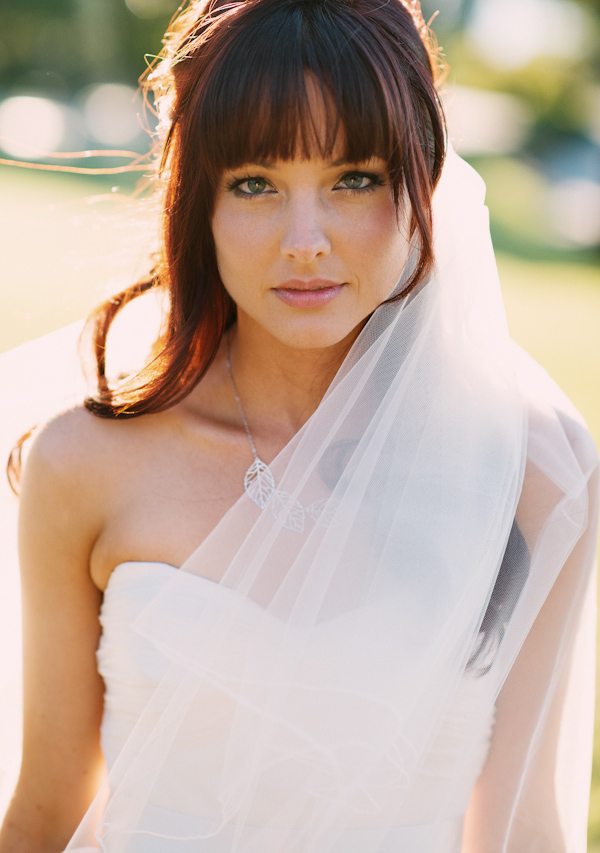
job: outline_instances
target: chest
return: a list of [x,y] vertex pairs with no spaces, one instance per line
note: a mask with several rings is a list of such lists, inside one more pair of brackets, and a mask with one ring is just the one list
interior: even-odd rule
[[90,558],[91,573],[95,583],[103,590],[115,566],[128,560],[157,561],[179,567],[218,524],[221,519],[243,494],[244,475],[252,460],[252,454],[245,435],[235,435],[195,442],[172,440],[154,443],[146,442],[130,447],[127,455],[109,477],[106,502],[106,519]]

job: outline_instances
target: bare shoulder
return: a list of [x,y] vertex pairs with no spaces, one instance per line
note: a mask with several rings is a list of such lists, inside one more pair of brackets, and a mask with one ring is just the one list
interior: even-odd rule
[[[583,419],[566,398],[545,407],[532,407],[529,414],[528,459],[517,514],[517,522],[529,545],[535,542],[541,519],[557,518],[556,512],[559,508],[574,521],[588,516],[588,508],[598,500],[598,452],[593,439]],[[588,521],[593,522],[593,512]]]
[[43,542],[52,543],[53,551],[64,551],[70,543],[77,555],[77,562],[85,566],[93,544],[103,528],[113,492],[120,479],[114,475],[126,454],[126,446],[131,430],[123,429],[124,425],[95,417],[82,406],[61,413],[38,430],[27,448],[21,486],[20,509],[21,552],[24,557],[33,547],[32,543]]
[[598,451],[588,428],[583,418],[570,402],[565,397],[553,400],[545,407],[531,406],[529,415],[528,456],[535,466],[544,470],[548,479],[561,491],[566,492],[576,487],[579,482],[588,480],[598,465]]
[[541,366],[515,344],[514,349],[521,391],[527,403],[528,413],[528,456],[532,466],[543,469],[547,474],[548,479],[563,491],[580,478],[588,479],[598,467],[598,451],[583,417],[563,391]]
[[93,416],[81,406],[63,412],[35,430],[31,441],[25,445],[25,455],[24,476],[29,480],[45,474],[58,474],[60,481],[75,473],[79,464],[89,459],[89,451],[93,446],[93,438],[96,431]]
[[599,460],[598,449],[590,432],[584,420],[576,410],[563,411],[559,409],[556,413],[558,419],[564,432],[565,437],[583,474],[588,475],[594,469],[598,467]]
[[60,413],[36,431],[26,451],[24,471],[24,481],[51,476],[55,489],[64,487],[68,490],[76,484],[83,485],[92,478],[96,489],[101,485],[103,480],[110,476],[112,468],[118,465],[140,431],[140,424],[96,417],[81,405]]

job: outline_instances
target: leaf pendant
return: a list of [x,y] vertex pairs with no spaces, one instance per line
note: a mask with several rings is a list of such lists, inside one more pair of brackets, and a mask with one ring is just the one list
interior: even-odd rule
[[309,517],[318,524],[325,527],[329,526],[332,522],[339,503],[338,501],[330,499],[322,499],[314,501],[306,508],[306,512]]
[[273,499],[270,505],[274,517],[282,523],[283,527],[294,531],[300,533],[304,532],[305,522],[305,512],[301,503],[288,493],[277,489],[274,493]]
[[262,509],[267,505],[275,490],[275,483],[273,475],[268,465],[262,461],[259,457],[256,457],[246,473],[244,479],[244,489],[253,502],[255,503]]

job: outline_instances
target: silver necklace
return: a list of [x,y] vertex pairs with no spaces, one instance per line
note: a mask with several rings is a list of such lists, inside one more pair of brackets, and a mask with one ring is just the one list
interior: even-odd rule
[[269,504],[273,517],[281,522],[283,527],[301,534],[304,530],[307,517],[320,525],[328,526],[332,519],[338,502],[328,499],[317,499],[305,507],[292,495],[276,487],[274,476],[269,466],[258,455],[233,377],[230,358],[230,338],[229,333],[226,338],[226,365],[238,408],[253,454],[253,460],[244,477],[244,490],[253,502],[262,510]]
[[230,336],[227,335],[226,363],[229,376],[239,411],[253,454],[253,462],[245,473],[244,482],[244,489],[253,502],[263,509],[267,504],[275,492],[275,480],[269,467],[258,455],[232,374],[230,358]]

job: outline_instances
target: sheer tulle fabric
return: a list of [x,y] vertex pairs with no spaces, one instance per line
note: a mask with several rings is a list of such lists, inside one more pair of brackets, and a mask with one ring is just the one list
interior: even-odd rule
[[[371,317],[313,417],[272,464],[277,490],[263,511],[244,495],[178,572],[173,573],[131,628],[167,660],[166,671],[67,850],[100,849],[111,853],[201,851],[352,853],[484,853],[533,851],[583,853],[591,762],[594,650],[594,567],[598,485],[598,457],[581,419],[550,379],[511,341],[506,328],[480,178],[450,150],[434,200],[436,268],[429,280],[403,302],[381,306]],[[491,745],[482,770],[481,737],[493,727]]]

